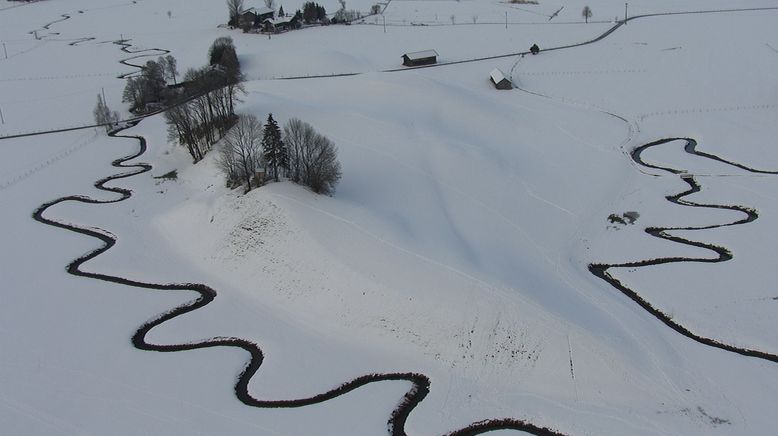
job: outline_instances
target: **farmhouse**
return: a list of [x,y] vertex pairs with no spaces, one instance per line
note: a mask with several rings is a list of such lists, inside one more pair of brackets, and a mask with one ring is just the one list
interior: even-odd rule
[[251,8],[247,9],[240,14],[238,21],[239,27],[244,28],[256,28],[267,19],[273,19],[275,12],[273,9],[265,7],[257,8]]
[[402,57],[404,66],[413,66],[428,65],[437,63],[437,59],[438,53],[434,50],[425,50],[427,51],[422,51],[404,54]]
[[296,29],[300,27],[300,23],[297,15],[294,16],[273,18],[269,18],[264,21],[263,25],[266,32],[279,32],[286,31],[292,29]]
[[513,88],[512,82],[507,78],[499,68],[496,68],[491,71],[490,76],[490,80],[494,86],[498,89],[503,90],[509,90]]

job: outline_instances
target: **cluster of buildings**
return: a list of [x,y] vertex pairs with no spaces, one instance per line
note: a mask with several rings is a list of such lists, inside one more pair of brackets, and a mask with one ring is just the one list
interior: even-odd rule
[[[277,17],[274,9],[266,7],[254,8],[253,7],[243,11],[238,18],[238,26],[247,31],[254,29],[262,31],[275,33],[298,28],[301,26],[298,16],[281,16]],[[425,50],[423,51],[406,53],[402,56],[403,66],[414,67],[437,64],[438,53],[434,50]],[[505,90],[513,89],[513,85],[511,81],[501,70],[496,68],[490,72],[490,80],[493,86],[498,89]],[[533,45],[531,50],[532,54],[536,54],[538,50],[537,45]]]
[[273,8],[263,7],[256,8],[252,7],[245,10],[238,16],[238,26],[246,31],[256,30],[264,32],[270,32],[275,33],[299,28],[301,25],[299,16],[280,16],[276,17],[276,12]]

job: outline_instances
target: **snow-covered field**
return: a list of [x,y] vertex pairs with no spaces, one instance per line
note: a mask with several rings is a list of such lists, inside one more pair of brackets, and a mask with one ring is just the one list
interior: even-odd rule
[[[743,219],[743,212],[675,205],[664,198],[690,188],[678,174],[640,165],[630,157],[631,149],[662,138],[695,138],[699,150],[756,170],[778,171],[777,125],[778,10],[666,16],[633,20],[596,44],[545,53],[392,73],[404,52],[435,48],[445,63],[518,52],[537,42],[543,49],[590,40],[612,27],[624,4],[592,0],[593,23],[581,23],[582,2],[566,6],[550,21],[562,4],[513,5],[495,1],[392,1],[386,9],[387,29],[370,17],[366,24],[305,29],[268,38],[216,27],[227,19],[223,1],[48,0],[20,6],[5,0],[0,1],[0,40],[6,44],[9,59],[0,59],[0,135],[89,124],[97,94],[104,90],[110,107],[119,109],[123,82],[115,77],[135,70],[118,62],[131,57],[112,42],[127,38],[138,55],[170,50],[182,70],[204,64],[208,46],[217,36],[233,36],[248,81],[239,112],[306,120],[337,143],[344,176],[333,197],[322,197],[288,182],[267,185],[246,195],[226,189],[212,156],[193,166],[183,148],[167,142],[165,121],[157,115],[122,133],[146,137],[149,151],[135,161],[152,164],[151,172],[108,183],[133,190],[132,198],[112,204],[61,203],[45,212],[48,218],[106,231],[119,240],[111,250],[87,263],[82,269],[152,283],[205,283],[219,293],[211,304],[150,331],[149,342],[175,345],[216,337],[239,337],[257,343],[266,357],[248,389],[255,398],[273,400],[311,397],[365,374],[415,372],[431,379],[430,393],[410,414],[405,429],[409,434],[444,434],[484,419],[516,418],[566,434],[771,434],[778,400],[778,362],[706,346],[680,334],[587,270],[590,263],[618,264],[658,258],[711,258],[713,251],[650,237],[645,227],[711,227]],[[249,356],[234,347],[161,354],[134,349],[129,339],[142,323],[197,296],[193,293],[148,290],[68,275],[64,266],[99,245],[95,239],[38,223],[30,217],[39,204],[75,193],[106,201],[119,196],[93,187],[94,181],[122,171],[109,163],[137,151],[137,140],[107,137],[102,131],[80,130],[0,141],[0,207],[3,285],[0,325],[0,434],[387,434],[386,420],[412,385],[404,381],[372,383],[328,402],[297,409],[257,409],[238,402],[233,387]],[[734,259],[721,263],[678,262],[637,268],[613,268],[608,272],[693,335],[775,356],[778,352],[778,294],[775,277],[778,174],[759,173],[687,153],[677,140],[642,152],[643,162],[692,174],[703,190],[684,199],[696,203],[745,206],[758,212],[757,221],[731,227],[669,231],[673,236],[728,248]],[[630,1],[630,14],[773,6],[772,1]],[[512,75],[518,89],[496,92],[487,79],[495,66]],[[634,224],[608,223],[608,215],[639,212]],[[361,72],[349,77],[276,80],[272,78]],[[176,169],[177,180],[154,178]],[[347,5],[367,10],[370,0]],[[322,3],[330,13],[338,8],[334,1]],[[281,3],[288,12],[301,5]]]

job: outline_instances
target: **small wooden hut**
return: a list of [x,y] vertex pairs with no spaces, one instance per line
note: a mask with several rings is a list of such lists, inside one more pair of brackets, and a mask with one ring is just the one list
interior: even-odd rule
[[513,88],[513,84],[503,73],[499,68],[496,68],[491,71],[490,76],[490,80],[496,89],[503,90],[509,90]]
[[437,63],[437,59],[438,53],[434,50],[426,50],[417,52],[407,53],[402,56],[404,66],[417,66],[435,64]]

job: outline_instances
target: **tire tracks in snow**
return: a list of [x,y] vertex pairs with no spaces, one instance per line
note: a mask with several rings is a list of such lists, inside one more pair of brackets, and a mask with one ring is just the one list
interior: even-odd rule
[[754,169],[739,163],[725,159],[713,154],[696,150],[697,141],[691,138],[665,138],[638,147],[631,151],[631,158],[636,164],[648,168],[656,169],[677,175],[690,186],[688,190],[665,197],[670,203],[688,207],[737,211],[745,216],[738,220],[721,224],[692,227],[646,227],[645,232],[654,237],[684,245],[705,249],[714,253],[716,257],[668,257],[613,264],[593,263],[588,266],[589,272],[603,280],[632,300],[649,313],[676,332],[701,344],[749,357],[759,358],[778,364],[778,355],[764,351],[727,344],[716,339],[703,336],[693,332],[653,305],[636,291],[626,285],[609,273],[609,269],[636,268],[674,263],[719,263],[728,261],[733,258],[732,252],[725,247],[675,236],[667,232],[706,230],[745,224],[755,221],[758,217],[758,213],[755,209],[744,206],[697,203],[683,198],[701,191],[701,186],[694,177],[683,170],[646,163],[640,155],[647,149],[664,144],[679,141],[685,141],[684,151],[691,155],[712,160],[739,168],[752,173],[761,174],[778,174],[778,171],[769,171]]

